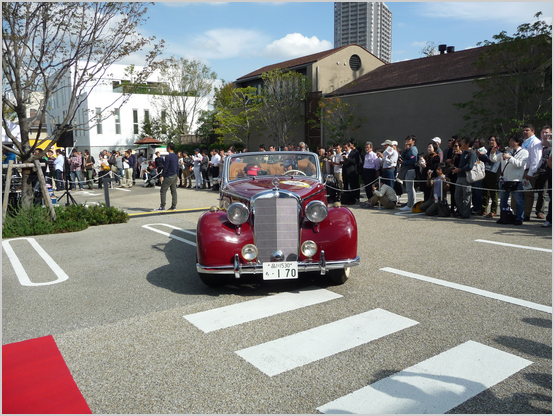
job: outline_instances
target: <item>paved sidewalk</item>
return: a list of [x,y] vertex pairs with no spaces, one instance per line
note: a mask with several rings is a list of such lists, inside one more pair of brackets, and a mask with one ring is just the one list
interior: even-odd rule
[[[109,205],[123,210],[131,215],[149,213],[160,206],[160,187],[153,187],[147,188],[143,187],[144,180],[138,179],[135,186],[131,188],[110,188],[108,192],[109,196]],[[212,206],[219,206],[219,193],[209,189],[199,190],[177,187],[178,198],[177,207],[178,212],[182,210],[201,209],[207,209]],[[105,190],[96,188],[92,190],[86,189],[83,191],[71,191],[70,194],[77,203],[82,204],[105,203]],[[171,204],[171,191],[168,189],[166,198],[167,204],[167,209]],[[67,196],[57,202],[60,206],[67,204]],[[58,191],[55,193],[58,198],[62,196],[62,192]]]

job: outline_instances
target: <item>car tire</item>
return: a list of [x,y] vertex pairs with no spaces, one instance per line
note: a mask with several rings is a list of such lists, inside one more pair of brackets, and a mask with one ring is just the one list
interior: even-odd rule
[[348,280],[350,273],[351,268],[349,266],[348,268],[342,269],[333,270],[329,271],[329,278],[332,284],[337,285],[342,285]]
[[[222,275],[203,273],[198,272],[201,281],[206,285],[210,287],[218,287],[222,286],[227,283],[227,277],[226,275]],[[196,256],[196,263],[198,263],[198,256]]]
[[219,287],[225,285],[227,281],[227,277],[223,275],[215,275],[204,273],[198,273],[201,281],[206,285],[210,287]]

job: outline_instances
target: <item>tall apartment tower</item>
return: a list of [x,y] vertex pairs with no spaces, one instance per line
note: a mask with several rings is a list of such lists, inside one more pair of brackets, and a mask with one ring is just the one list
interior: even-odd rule
[[334,2],[334,46],[335,48],[353,43],[359,44],[365,48],[374,55],[386,62],[390,63],[392,59],[392,13],[384,3],[380,2]]

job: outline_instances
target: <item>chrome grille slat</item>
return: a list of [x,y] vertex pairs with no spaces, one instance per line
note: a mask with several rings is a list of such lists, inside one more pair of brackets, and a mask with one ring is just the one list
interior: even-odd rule
[[255,235],[255,243],[258,249],[258,259],[263,262],[271,261],[271,256],[277,249],[283,252],[285,260],[292,261],[298,260],[299,242],[298,203],[296,199],[292,198],[283,198],[273,197],[271,198],[260,198],[255,201],[254,229]]

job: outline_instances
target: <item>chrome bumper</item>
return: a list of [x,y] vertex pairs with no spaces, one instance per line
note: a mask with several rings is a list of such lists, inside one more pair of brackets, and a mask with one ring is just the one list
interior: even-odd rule
[[[263,274],[263,267],[262,263],[253,263],[241,264],[237,253],[234,258],[234,265],[218,266],[203,266],[198,263],[196,264],[197,272],[199,273],[214,274],[234,274],[235,278],[240,278],[241,275],[252,274]],[[298,262],[298,272],[319,272],[323,276],[328,270],[344,269],[355,266],[360,265],[360,257],[358,256],[354,259],[343,260],[339,261],[326,261],[324,252],[322,251],[320,255],[320,262]]]

